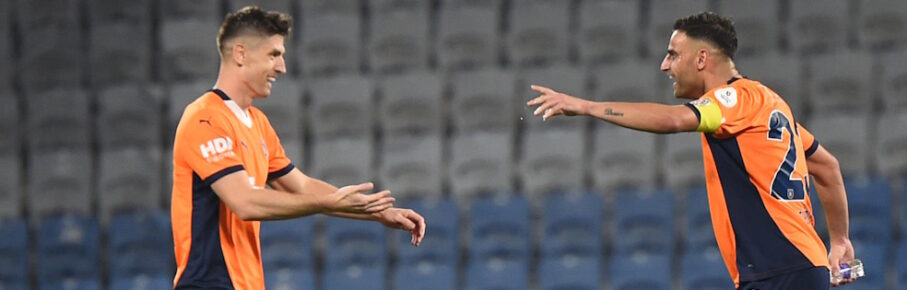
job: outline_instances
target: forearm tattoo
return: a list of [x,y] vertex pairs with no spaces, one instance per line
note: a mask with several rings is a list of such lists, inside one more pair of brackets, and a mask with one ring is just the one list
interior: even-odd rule
[[625,113],[615,111],[611,108],[606,108],[604,111],[604,115],[609,116],[623,116],[624,114]]

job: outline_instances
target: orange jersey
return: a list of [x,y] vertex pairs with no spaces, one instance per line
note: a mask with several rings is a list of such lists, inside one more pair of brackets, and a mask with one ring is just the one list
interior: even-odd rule
[[815,231],[812,209],[808,194],[809,181],[806,157],[817,149],[818,144],[810,133],[796,123],[789,107],[775,92],[758,82],[746,79],[732,79],[728,85],[713,89],[699,99],[688,104],[700,117],[700,129],[703,133],[703,153],[710,211],[717,242],[726,265],[734,282],[759,280],[787,272],[818,266],[828,266],[825,246]]
[[225,205],[213,191],[211,184],[223,176],[242,170],[247,172],[254,187],[264,187],[266,181],[286,174],[294,168],[284,151],[273,128],[263,113],[254,107],[250,107],[247,114],[221,91],[216,89],[206,93],[187,106],[177,127],[173,150],[174,164],[171,215],[177,269],[174,281],[174,289],[264,289],[264,283],[259,236],[259,221],[243,221]]

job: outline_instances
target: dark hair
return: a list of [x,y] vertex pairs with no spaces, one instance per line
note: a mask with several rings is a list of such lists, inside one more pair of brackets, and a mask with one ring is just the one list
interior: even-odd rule
[[232,13],[227,14],[218,32],[217,41],[218,48],[222,57],[227,50],[225,43],[232,39],[243,35],[254,34],[258,34],[264,36],[280,35],[285,37],[289,35],[291,23],[291,16],[280,12],[263,10],[257,6],[246,6]]
[[726,17],[722,17],[712,12],[704,12],[677,19],[674,23],[673,29],[685,32],[687,36],[697,39],[710,42],[718,47],[723,54],[732,59],[736,51],[738,42],[736,32],[731,19]]

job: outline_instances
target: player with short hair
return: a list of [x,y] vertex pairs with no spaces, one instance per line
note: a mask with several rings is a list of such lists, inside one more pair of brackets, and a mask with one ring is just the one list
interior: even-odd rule
[[378,221],[387,226],[411,231],[413,245],[419,245],[424,235],[426,226],[423,217],[411,210],[392,207],[394,199],[387,190],[372,194],[372,182],[338,188],[320,180],[306,176],[293,165],[286,155],[277,135],[263,112],[252,106],[253,99],[266,98],[278,76],[286,73],[284,41],[290,30],[290,16],[249,6],[227,15],[216,38],[221,60],[219,74],[214,87],[186,107],[176,131],[173,150],[174,164],[171,217],[177,267],[173,289],[261,289],[265,288],[260,245],[260,220],[286,219],[320,213],[349,218]]
[[[588,115],[628,128],[655,133],[702,132],[703,154],[710,212],[719,249],[737,289],[829,289],[829,272],[838,273],[838,263],[854,260],[854,249],[849,239],[847,201],[841,174],[836,158],[821,146],[807,130],[797,123],[787,103],[773,91],[759,82],[745,78],[737,72],[733,60],[737,45],[736,33],[731,20],[708,12],[677,19],[666,53],[660,68],[673,80],[674,97],[693,100],[683,105],[624,102],[594,102],[563,94],[542,86],[531,86],[542,95],[528,102],[528,106],[538,106],[534,113],[545,119],[560,115]],[[830,251],[826,254],[826,247],[815,231],[811,204],[807,193],[810,186],[816,186],[827,216],[830,236]],[[841,284],[853,281],[846,279]]]

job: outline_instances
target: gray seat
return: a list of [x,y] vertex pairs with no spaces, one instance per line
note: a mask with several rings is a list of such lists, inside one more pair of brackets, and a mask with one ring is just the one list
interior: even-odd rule
[[373,181],[373,164],[375,147],[371,138],[338,138],[330,140],[316,139],[312,146],[311,167],[310,176],[323,180],[333,185],[340,187],[369,181]]
[[382,98],[379,106],[381,126],[385,136],[395,136],[403,134],[440,134],[444,126],[443,104],[442,93],[443,89],[440,75],[429,72],[413,72],[409,74],[389,76],[381,83]]
[[362,8],[362,4],[360,0],[309,0],[305,1],[300,1],[298,6],[301,11],[296,15],[302,15],[303,18],[308,18],[314,15],[335,14],[358,15]]
[[780,31],[778,14],[779,8],[777,1],[742,0],[744,1],[730,1],[720,2],[720,14],[723,16],[730,16],[733,20],[739,44],[736,55],[742,58],[769,53],[778,51],[780,40]]
[[302,98],[303,92],[299,81],[289,76],[285,76],[273,85],[270,96],[264,99],[255,100],[253,105],[263,111],[282,142],[294,140],[298,142],[303,137],[303,127],[302,118],[305,114]]
[[788,104],[792,110],[795,118],[805,118],[804,113],[808,105],[803,86],[800,63],[797,58],[787,55],[767,54],[765,55],[742,58],[738,61],[735,61],[737,68],[742,75],[762,83],[781,96]]
[[447,171],[452,195],[462,204],[469,204],[476,196],[485,194],[498,195],[511,195],[513,191],[515,169],[514,164],[513,134],[509,132],[469,132],[455,136],[451,142],[451,153]]
[[201,79],[212,80],[216,77],[220,61],[214,39],[217,34],[218,28],[217,23],[211,20],[185,19],[187,20],[172,20],[163,22],[158,31],[160,46],[159,71],[165,82],[181,82]]
[[146,81],[151,79],[152,40],[151,27],[150,23],[144,24],[131,24],[122,23],[109,25],[92,25],[89,46],[89,66],[92,73],[88,75],[95,86],[107,85],[113,83],[136,82]]
[[417,197],[438,198],[443,196],[442,185],[442,144],[440,135],[424,135],[420,136],[399,136],[383,139],[381,159],[379,167],[379,178],[383,187],[391,190],[397,198]]
[[456,75],[452,85],[453,89],[450,107],[450,114],[454,129],[458,132],[485,131],[509,132],[516,129],[517,111],[523,112],[527,109],[518,109],[521,105],[514,101],[516,95],[516,75],[510,71],[489,68],[478,71]]
[[153,14],[151,14],[153,1],[149,0],[123,1],[113,0],[87,0],[87,6],[88,18],[93,29],[109,25],[127,24],[140,26],[147,25],[151,25]]
[[868,172],[868,166],[871,156],[868,148],[875,148],[874,141],[870,137],[869,115],[854,112],[847,114],[813,114],[809,121],[803,124],[815,137],[818,142],[838,159],[842,173],[847,177],[866,177]]
[[24,195],[24,188],[22,184],[22,173],[23,169],[19,155],[9,154],[0,154],[0,220],[7,218],[17,218],[21,217],[22,211],[22,202]]
[[116,212],[131,211],[159,210],[163,191],[161,184],[163,168],[160,148],[125,148],[108,151],[101,151],[97,178],[100,219],[106,223]]
[[636,188],[653,188],[657,175],[656,139],[657,135],[640,132],[611,125],[597,127],[595,132],[590,169],[595,188],[599,191],[605,193],[611,193],[618,189],[627,187]]
[[[592,76],[594,88],[588,96],[597,101],[621,101],[644,102],[660,102],[662,98],[658,93],[657,89],[658,85],[658,78],[666,78],[662,72],[658,70],[652,62],[647,62],[627,60],[623,62],[600,67],[594,71]],[[605,124],[601,122],[595,122],[595,124]]]
[[[159,5],[159,17],[164,23],[172,20],[193,19],[208,21],[219,21],[221,17],[221,1],[215,0],[195,0],[191,1],[175,0],[163,0]],[[209,34],[207,38],[211,38],[217,34]]]
[[[17,0],[15,4],[16,11],[18,26],[24,36],[26,31],[51,27],[63,28],[64,27],[78,27],[81,21],[80,6],[82,1],[60,0],[45,0],[41,1],[23,0]],[[13,1],[3,1],[7,3]],[[68,47],[72,47],[71,43]]]
[[576,35],[580,62],[585,64],[610,63],[623,59],[634,58],[638,55],[639,47],[638,37],[641,31],[639,26],[640,20],[640,3],[633,1],[581,1],[579,9],[579,29]]
[[89,214],[93,203],[92,176],[94,172],[91,155],[86,149],[76,151],[60,151],[31,153],[29,158],[28,177],[28,185],[27,204],[32,219],[37,220],[43,217],[63,213],[74,213]]
[[[0,43],[0,61],[8,65],[0,66],[0,86],[6,89],[0,89],[0,91],[5,91],[13,89],[13,77],[16,67],[17,58],[13,55],[14,49],[12,41],[4,41]],[[0,24],[0,39],[10,40],[12,37],[11,29],[4,24]],[[1,13],[0,17],[4,17]]]
[[301,170],[305,169],[305,161],[308,161],[304,157],[304,153],[306,148],[304,140],[294,139],[289,140],[281,139],[281,145],[284,150],[286,155],[294,165]]
[[443,0],[439,2],[441,2],[443,7],[468,7],[485,9],[500,12],[503,5],[504,0]]
[[429,24],[428,13],[423,11],[410,11],[403,10],[383,14],[379,17],[371,17],[370,22],[370,36],[368,47],[369,63],[372,71],[379,73],[394,73],[409,70],[426,68],[428,63],[428,46]]
[[848,0],[827,0],[820,5],[807,1],[790,1],[789,20],[788,27],[789,33],[788,38],[792,51],[802,55],[816,55],[847,47],[847,28],[850,22]]
[[654,59],[661,60],[666,54],[669,41],[673,31],[673,25],[676,19],[709,10],[708,4],[708,0],[653,0],[650,4],[651,9],[649,18],[650,22],[646,33],[648,42],[648,55]]
[[373,96],[374,85],[371,81],[357,75],[345,75],[321,79],[313,79],[309,87],[311,95],[311,108],[308,121],[311,125],[315,138],[332,138],[341,136],[352,137],[371,137],[374,121],[375,102]]
[[667,135],[665,144],[666,152],[663,157],[663,167],[668,186],[676,192],[680,192],[692,187],[701,185],[705,183],[703,158],[702,151],[702,133],[679,133],[677,134]]
[[21,115],[18,98],[11,93],[0,93],[0,99],[5,105],[0,107],[0,136],[4,136],[0,140],[0,155],[18,155],[22,147],[22,138],[24,133],[22,129],[23,124],[20,120]]
[[297,48],[302,69],[304,75],[318,76],[331,74],[357,72],[361,62],[362,47],[361,32],[361,20],[357,14],[316,14],[302,19],[302,37],[299,41],[300,45]]
[[368,2],[371,14],[375,16],[380,16],[388,13],[392,13],[400,11],[413,11],[423,13],[429,13],[433,2],[420,0],[370,0]]
[[161,126],[163,119],[160,101],[151,94],[148,87],[140,85],[119,85],[101,90],[97,98],[98,112],[96,123],[98,144],[101,150],[126,147],[143,147],[160,148],[162,143]]
[[907,2],[896,0],[879,0],[865,1],[859,1],[860,7],[858,10],[858,23],[856,37],[862,46],[872,51],[894,51],[904,48],[907,43]]
[[526,108],[526,102],[539,96],[540,94],[530,89],[530,85],[534,84],[544,86],[560,92],[575,96],[582,97],[586,96],[586,76],[584,70],[579,67],[564,65],[558,65],[541,68],[526,70],[520,73],[520,81],[516,103],[519,108],[523,108],[526,116],[522,122],[523,126],[530,129],[584,128],[590,119],[560,116],[543,122],[541,116],[532,116],[534,108]]
[[229,11],[235,11],[246,6],[254,5],[266,10],[271,10],[278,11],[283,13],[292,14],[292,1],[288,0],[273,0],[265,1],[243,0],[228,0],[227,3]]
[[562,129],[560,130],[530,130],[524,133],[522,142],[521,159],[519,166],[520,180],[523,192],[529,196],[531,200],[538,201],[546,194],[553,191],[571,192],[585,188],[584,182],[587,165],[585,151],[586,138],[584,129]]
[[873,109],[875,95],[873,91],[874,87],[872,64],[872,58],[868,55],[861,53],[833,53],[816,56],[810,60],[809,67],[812,79],[808,82],[811,111],[815,114],[823,114],[835,112],[849,112],[858,111],[864,113]]
[[20,74],[20,81],[26,91],[45,90],[49,88],[74,87],[81,86],[83,76],[81,62],[84,57],[81,49],[83,40],[81,30],[76,26],[61,27],[47,26],[39,28],[31,28],[26,33],[21,35],[21,50],[17,73]]
[[61,88],[30,95],[26,98],[26,115],[28,132],[29,150],[33,152],[38,151],[53,151],[63,149],[88,150],[90,143],[90,124],[89,96],[83,91],[79,89],[65,89]]
[[907,66],[901,65],[907,62],[907,52],[896,52],[887,54],[881,57],[881,80],[878,84],[884,107],[891,110],[903,110],[907,109],[907,79]]
[[473,7],[458,7],[450,8],[446,6],[440,12],[440,20],[438,24],[438,36],[435,43],[435,48],[438,54],[439,65],[446,70],[458,70],[490,66],[496,65],[500,48],[500,33],[498,28],[499,18],[497,11]]
[[519,67],[549,65],[553,63],[562,63],[568,61],[569,42],[569,6],[567,1],[552,1],[550,2],[516,3],[510,10],[510,23],[506,43],[506,51],[509,62]]
[[898,112],[888,112],[881,117],[878,123],[875,131],[878,137],[876,144],[878,144],[873,151],[878,165],[879,172],[889,177],[896,177],[903,176],[907,171],[907,145],[907,130],[903,130],[907,127],[907,112],[902,111]]

